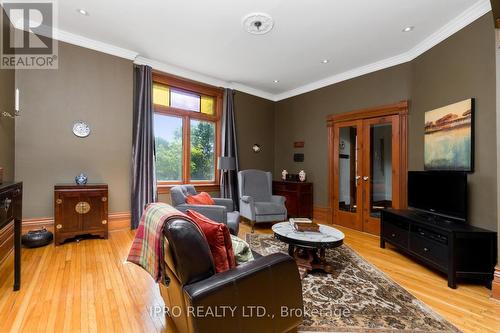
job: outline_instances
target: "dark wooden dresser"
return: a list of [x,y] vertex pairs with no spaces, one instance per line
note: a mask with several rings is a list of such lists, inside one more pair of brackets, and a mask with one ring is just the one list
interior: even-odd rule
[[285,203],[289,217],[304,217],[313,219],[313,184],[308,182],[286,181],[273,181],[273,194],[283,196],[287,199]]
[[14,248],[14,291],[20,290],[21,258],[21,237],[22,215],[22,182],[7,182],[0,185],[0,263],[2,263]]
[[397,210],[393,209],[382,210],[380,244],[383,249],[387,241],[399,249],[409,254],[423,263],[447,275],[449,288],[456,288],[456,278],[469,278],[483,280],[489,287],[493,278],[494,269],[497,259],[497,237],[495,232],[472,226],[464,222],[452,222],[427,213],[406,209]]
[[68,239],[83,235],[92,235],[104,238],[108,238],[108,186],[104,184],[72,185],[63,185],[55,185],[55,210],[54,214],[55,218],[54,224],[55,238],[55,246],[59,245]]

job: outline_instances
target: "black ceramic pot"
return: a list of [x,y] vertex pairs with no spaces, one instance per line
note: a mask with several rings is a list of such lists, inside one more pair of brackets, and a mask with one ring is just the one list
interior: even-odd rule
[[51,243],[53,239],[53,234],[45,228],[41,228],[43,229],[36,230],[32,230],[28,231],[28,233],[22,236],[22,244],[27,247],[32,248],[40,247],[43,246],[47,245]]

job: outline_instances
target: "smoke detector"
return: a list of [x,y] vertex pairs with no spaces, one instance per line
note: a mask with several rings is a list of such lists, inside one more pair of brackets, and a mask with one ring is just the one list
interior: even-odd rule
[[260,35],[265,34],[272,30],[274,22],[271,16],[267,14],[263,13],[252,13],[247,15],[243,19],[243,26],[245,27],[246,31],[252,34]]

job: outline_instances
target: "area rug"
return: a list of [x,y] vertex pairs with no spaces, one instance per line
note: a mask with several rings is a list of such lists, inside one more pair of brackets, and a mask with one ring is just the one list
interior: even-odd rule
[[[459,332],[459,330],[389,278],[382,272],[369,263],[344,244],[336,249],[327,249],[326,258],[332,263],[336,272],[332,274],[317,272],[309,273],[302,281],[304,305],[304,323],[298,328],[298,332],[409,332],[413,333],[420,332],[430,333]],[[248,234],[246,238],[252,250],[262,255],[266,255],[278,252],[287,253],[287,245],[275,239],[270,235]]]

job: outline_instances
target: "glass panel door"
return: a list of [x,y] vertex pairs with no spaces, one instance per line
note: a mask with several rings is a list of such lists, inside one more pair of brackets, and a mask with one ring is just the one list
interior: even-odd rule
[[339,128],[339,134],[340,138],[338,160],[339,158],[339,186],[338,190],[339,194],[339,210],[356,213],[357,209],[357,181],[359,180],[358,175],[358,153],[357,127],[353,126]]
[[334,217],[335,223],[356,229],[361,230],[362,226],[362,221],[361,217],[362,211],[361,203],[362,201],[361,180],[360,171],[361,173],[362,121],[352,121],[354,122],[337,123],[334,128],[336,141],[334,148],[334,170],[336,170],[334,178]]
[[380,213],[382,209],[392,207],[392,123],[384,124],[370,124],[370,159],[371,163],[370,178],[370,198],[369,213],[371,217],[380,218]]
[[385,208],[399,207],[399,199],[395,199],[399,196],[399,173],[395,171],[399,169],[399,124],[397,116],[384,117],[369,119],[363,121],[364,140],[365,144],[363,152],[363,175],[362,173],[364,206],[363,217],[363,231],[375,234],[380,234],[380,219],[381,211]]

